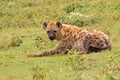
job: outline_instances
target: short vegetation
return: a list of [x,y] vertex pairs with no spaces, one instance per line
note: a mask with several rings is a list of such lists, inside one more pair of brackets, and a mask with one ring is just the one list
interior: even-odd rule
[[[120,80],[120,36],[120,0],[1,0],[0,3],[0,80]],[[53,20],[59,21],[63,23],[74,25],[81,27],[92,29],[99,29],[105,32],[110,38],[112,42],[112,51],[108,51],[99,53],[95,53],[84,55],[77,55],[77,53],[75,50],[71,50],[67,55],[62,54],[45,57],[39,58],[28,58],[27,55],[33,53],[39,53],[46,50],[49,50],[55,47],[56,41],[51,42],[47,37],[47,36],[41,25],[43,21],[50,21]]]

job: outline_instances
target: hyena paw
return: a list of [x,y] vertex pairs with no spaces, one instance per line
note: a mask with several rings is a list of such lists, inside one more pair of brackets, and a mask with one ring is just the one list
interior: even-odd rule
[[26,56],[28,57],[42,57],[42,54],[30,54],[28,55]]
[[28,57],[39,57],[51,55],[51,52],[47,51],[45,52],[44,52],[40,54],[30,54],[26,56]]

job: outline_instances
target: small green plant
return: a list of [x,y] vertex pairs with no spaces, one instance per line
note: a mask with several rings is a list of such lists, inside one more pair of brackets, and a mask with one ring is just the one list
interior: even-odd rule
[[84,7],[79,3],[75,2],[73,2],[73,3],[63,8],[63,9],[66,13],[70,13],[75,11],[73,10],[80,8],[80,9]]
[[39,66],[40,65],[35,65],[37,66],[34,66],[31,68],[33,73],[32,79],[35,80],[52,80],[51,76],[50,75],[48,70]]
[[79,70],[88,69],[88,65],[89,66],[91,65],[86,61],[88,61],[85,56],[86,55],[74,55],[76,56],[72,56],[68,57],[66,64],[67,65],[73,69],[74,70]]
[[77,53],[76,49],[72,48],[71,50],[68,49],[69,52],[67,53],[70,54],[72,55]]
[[73,4],[68,6],[67,6],[64,8],[62,9],[67,13],[69,13],[74,11],[75,9],[75,4]]
[[19,47],[23,41],[22,40],[21,38],[17,36],[13,36],[12,38],[11,36],[11,41],[10,46],[15,47]]
[[[43,49],[50,48],[51,48],[56,44],[55,41],[53,41],[51,42],[44,39],[40,36],[37,36],[35,39],[35,47],[36,47],[41,50]],[[46,45],[46,43],[47,43],[47,44]]]
[[40,45],[45,44],[43,40],[40,36],[37,36],[35,40],[35,45],[36,47],[41,49],[43,47]]

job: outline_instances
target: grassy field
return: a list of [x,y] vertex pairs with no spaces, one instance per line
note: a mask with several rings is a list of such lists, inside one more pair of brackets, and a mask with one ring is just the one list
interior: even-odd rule
[[[0,55],[0,80],[120,80],[120,25],[120,1],[118,0],[0,0]],[[33,53],[39,53],[43,51],[48,50],[55,48],[56,41],[51,42],[47,37],[44,30],[42,29],[41,25],[43,21],[49,21],[52,20],[60,21],[63,23],[80,26],[81,27],[95,29],[99,29],[103,31],[107,34],[108,34],[112,42],[112,51],[108,51],[100,53],[95,53],[84,55],[77,55],[74,50],[72,50],[66,55],[62,54],[39,58],[28,58],[27,55]]]

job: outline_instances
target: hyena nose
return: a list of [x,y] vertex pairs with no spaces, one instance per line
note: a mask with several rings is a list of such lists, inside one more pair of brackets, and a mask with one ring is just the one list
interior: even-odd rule
[[50,41],[51,40],[54,40],[56,38],[54,37],[56,36],[53,35],[49,36]]

